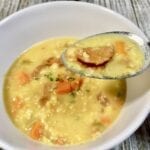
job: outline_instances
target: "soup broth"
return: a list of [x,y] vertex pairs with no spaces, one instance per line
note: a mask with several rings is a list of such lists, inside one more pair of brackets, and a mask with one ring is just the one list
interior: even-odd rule
[[23,133],[31,138],[40,142],[52,145],[71,145],[84,143],[102,135],[102,134],[107,128],[111,126],[118,116],[122,108],[125,101],[126,91],[126,84],[125,80],[101,80],[84,77],[73,73],[66,69],[62,63],[60,57],[61,53],[70,45],[74,43],[76,39],[68,37],[70,38],[63,38],[49,39],[36,44],[29,48],[21,55],[18,58],[10,68],[6,76],[4,87],[4,98],[7,110],[11,119],[17,128],[21,130]]

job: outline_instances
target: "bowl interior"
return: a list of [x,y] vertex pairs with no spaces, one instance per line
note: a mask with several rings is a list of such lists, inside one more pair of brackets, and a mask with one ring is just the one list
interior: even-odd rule
[[[35,6],[24,10],[15,14],[8,18],[4,20],[0,23],[0,44],[0,64],[2,64],[0,68],[0,100],[0,116],[1,120],[0,129],[0,144],[6,149],[37,149],[35,150],[60,149],[58,148],[50,147],[34,142],[26,137],[15,128],[12,124],[6,113],[3,101],[2,94],[3,80],[6,72],[9,67],[14,60],[21,52],[35,43],[42,40],[53,37],[70,36],[79,37],[79,38],[107,31],[127,31],[135,33],[144,38],[146,38],[142,32],[132,23],[123,17],[105,8],[97,6],[92,4],[75,2],[53,2]],[[142,122],[145,118],[149,111],[150,104],[148,100],[150,96],[149,88],[150,86],[150,82],[149,78],[150,74],[150,70],[147,70],[142,74],[137,77],[131,78],[127,80],[127,100],[124,108],[116,122],[113,126],[106,131],[102,137],[90,143],[84,145],[71,147],[72,148],[63,148],[66,149],[93,149],[100,150],[104,149],[109,148],[117,144],[129,136]]]

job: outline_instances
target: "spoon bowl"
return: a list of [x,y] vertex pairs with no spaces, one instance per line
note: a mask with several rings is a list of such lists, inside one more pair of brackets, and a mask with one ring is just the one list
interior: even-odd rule
[[[113,32],[107,32],[94,35],[87,37],[78,41],[72,45],[63,52],[61,57],[63,62],[66,67],[67,68],[71,71],[82,75],[85,76],[92,78],[105,79],[123,79],[135,76],[140,74],[146,70],[150,64],[150,42],[142,38],[135,34],[130,32],[119,31],[115,31]],[[67,57],[68,50],[71,46],[71,49],[78,46],[79,44],[92,39],[95,38],[101,38],[101,34],[102,36],[109,35],[120,35],[131,40],[137,44],[139,46],[144,58],[143,61],[142,66],[138,69],[132,72],[128,73],[123,73],[120,75],[108,75],[104,73],[103,74],[97,73],[96,74],[93,70],[94,67],[90,67],[91,65],[86,68],[80,68],[77,66],[76,65],[74,61],[73,63],[75,64],[74,66]],[[100,67],[102,66],[96,66],[96,68]],[[84,45],[83,43],[82,45]]]

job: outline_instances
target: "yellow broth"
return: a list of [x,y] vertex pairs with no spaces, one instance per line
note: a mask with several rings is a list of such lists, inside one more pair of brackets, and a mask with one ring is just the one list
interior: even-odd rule
[[4,86],[4,98],[7,110],[11,119],[17,128],[31,138],[40,142],[52,145],[69,145],[85,143],[98,137],[115,121],[121,110],[125,101],[126,91],[126,84],[125,80],[101,80],[88,78],[80,76],[69,71],[64,67],[59,58],[63,50],[76,41],[74,38],[58,38],[54,39],[49,39],[36,44],[23,53],[14,63],[7,73]]

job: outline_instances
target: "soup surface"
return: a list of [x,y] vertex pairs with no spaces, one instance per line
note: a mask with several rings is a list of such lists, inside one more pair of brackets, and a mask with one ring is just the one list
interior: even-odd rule
[[67,67],[81,74],[85,74],[88,76],[95,76],[100,78],[104,77],[111,78],[127,76],[128,74],[132,75],[139,71],[142,67],[144,63],[144,54],[141,49],[139,45],[133,40],[124,35],[122,35],[110,33],[111,34],[103,34],[95,36],[92,36],[79,41],[67,49],[65,53],[64,52],[65,63]]
[[60,59],[60,56],[63,50],[76,41],[74,38],[57,38],[40,42],[28,49],[17,59],[9,70],[6,76],[4,88],[4,96],[6,107],[11,119],[17,128],[31,138],[40,142],[52,145],[66,145],[81,144],[94,139],[102,134],[114,121],[119,114],[125,101],[126,91],[126,84],[125,80],[101,80],[89,78],[86,78],[71,72],[64,67]]

